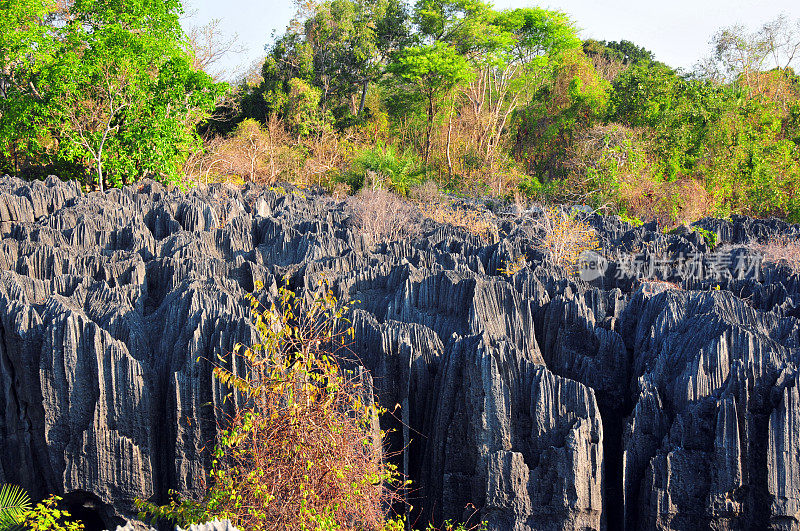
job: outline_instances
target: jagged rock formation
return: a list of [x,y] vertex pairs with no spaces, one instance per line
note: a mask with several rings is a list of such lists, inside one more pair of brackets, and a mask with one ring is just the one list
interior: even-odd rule
[[227,520],[216,520],[202,524],[195,524],[184,530],[178,527],[175,531],[239,531]]
[[[238,531],[238,529],[231,524],[229,520],[215,520],[202,524],[194,524],[185,529],[178,526],[175,527],[175,531]],[[129,522],[124,526],[118,526],[115,531],[154,531],[154,529],[147,527],[143,528],[134,524],[133,522]]]
[[[0,192],[0,482],[20,483],[35,496],[63,492],[73,506],[91,507],[109,529],[135,515],[134,498],[163,501],[171,488],[191,495],[201,488],[224,394],[205,360],[257,339],[243,297],[260,281],[273,293],[283,277],[297,290],[327,279],[341,298],[361,301],[354,315],[354,362],[369,369],[378,401],[396,413],[383,419],[402,470],[414,481],[412,520],[440,522],[447,518],[488,522],[490,529],[798,528],[800,520],[800,398],[796,379],[800,354],[800,279],[788,269],[760,264],[746,245],[749,240],[800,234],[799,227],[740,218],[700,222],[724,244],[713,251],[697,231],[663,235],[652,225],[633,227],[614,218],[588,216],[611,259],[603,275],[585,282],[554,266],[528,241],[524,216],[499,219],[499,241],[491,244],[459,229],[424,222],[420,238],[373,244],[351,224],[351,206],[321,196],[213,186],[181,194],[149,181],[101,194],[83,195],[75,185],[52,179],[31,184],[3,177]],[[510,278],[497,273],[504,263],[522,252],[528,265]],[[692,256],[694,270],[675,266]]]

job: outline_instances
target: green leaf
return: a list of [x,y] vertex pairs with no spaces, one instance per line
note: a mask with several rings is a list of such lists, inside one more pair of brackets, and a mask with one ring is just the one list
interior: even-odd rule
[[20,487],[16,485],[4,484],[0,490],[0,530],[3,531],[13,529],[19,524],[24,513],[31,509],[31,500],[27,493]]

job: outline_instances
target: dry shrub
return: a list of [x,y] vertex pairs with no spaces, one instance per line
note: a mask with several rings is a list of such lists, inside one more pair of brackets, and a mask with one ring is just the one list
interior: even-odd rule
[[692,223],[711,214],[713,207],[713,198],[700,181],[693,179],[686,179],[669,184],[674,186],[672,190],[674,204],[678,207],[672,209],[675,216],[674,221],[678,224]]
[[691,223],[709,215],[713,208],[713,199],[701,183],[693,179],[682,179],[672,182],[655,182],[651,180],[643,180],[635,187],[622,190],[625,204],[627,208],[628,215],[642,219],[656,219],[661,227],[670,227]]
[[386,190],[380,190],[363,189],[358,195],[351,197],[348,201],[353,211],[353,225],[358,229],[374,243],[381,241],[393,240],[415,236],[419,231],[419,214],[413,206],[396,195]]
[[577,132],[573,140],[566,148],[563,166],[569,173],[565,180],[565,185],[550,191],[551,201],[590,204],[597,210],[605,212],[619,211],[625,208],[625,199],[622,192],[640,187],[641,183],[649,180],[650,171],[647,153],[647,143],[643,131],[616,124],[598,125]]
[[345,146],[346,142],[342,142],[337,134],[325,129],[321,134],[310,136],[303,141],[303,147],[308,154],[299,173],[304,183],[321,185],[326,182],[329,175],[336,173],[346,166],[347,160]]
[[244,180],[271,185],[280,180],[292,181],[301,166],[299,159],[292,147],[291,140],[281,120],[272,114],[265,127],[254,120],[244,120],[230,136],[212,138],[206,141],[204,152],[193,156],[187,163],[185,170],[189,178],[199,183],[226,180],[234,176]]
[[279,152],[286,146],[289,136],[280,124],[277,118],[272,117],[266,129],[254,120],[246,120],[239,124],[232,136],[223,144],[220,154],[227,165],[228,171],[254,182],[273,184],[277,181],[281,173],[280,169]]
[[641,156],[640,147],[636,144],[641,142],[643,131],[618,124],[604,125],[600,124],[578,132],[575,137],[567,152],[569,157],[564,164],[566,168],[584,173],[588,167],[597,167],[598,159],[611,162],[615,169],[620,169],[634,162],[637,156]]
[[476,208],[470,208],[463,206],[458,206],[448,202],[434,202],[419,205],[422,215],[438,223],[447,224],[464,229],[487,242],[497,241],[498,235],[498,228],[496,222],[488,216],[486,212]]
[[780,104],[784,111],[788,110],[790,107],[800,99],[800,88],[788,72],[781,69],[762,72],[751,73],[748,83],[748,76],[743,76],[741,80],[750,91],[750,98],[761,98],[768,101],[774,101]]
[[340,200],[348,196],[350,191],[350,186],[343,182],[333,182],[328,185],[327,189],[331,196],[335,199]]
[[554,192],[552,199],[563,202],[575,202],[591,204],[596,210],[607,212],[623,212],[630,216],[645,219],[655,219],[663,226],[667,227],[695,221],[710,214],[713,207],[713,199],[700,181],[690,178],[681,178],[668,183],[654,175],[651,162],[652,148],[644,130],[612,124],[595,126],[579,133],[567,150],[567,156],[564,166],[570,172],[564,186]]
[[568,269],[572,272],[577,271],[577,265],[582,254],[586,252],[594,252],[600,249],[598,237],[594,229],[586,222],[555,208],[544,207],[541,216],[534,220],[529,234],[534,245],[542,249],[550,258],[554,264]]
[[208,490],[202,502],[187,500],[160,507],[138,502],[144,512],[184,525],[216,518],[227,518],[241,530],[384,529],[386,507],[398,499],[390,485],[397,485],[396,467],[385,462],[376,418],[381,411],[372,404],[372,389],[364,388],[363,381],[340,367],[337,356],[353,333],[345,316],[349,307],[338,302],[324,283],[313,297],[305,299],[281,288],[277,303],[265,309],[254,295],[248,297],[262,343],[246,347],[238,344],[234,351],[235,359],[213,369],[215,377],[231,388],[237,407],[222,430],[213,457]]
[[220,149],[225,140],[223,137],[212,137],[204,140],[204,144],[203,149],[195,152],[190,155],[184,165],[183,171],[187,180],[196,184],[215,182],[219,181],[220,174],[226,173],[221,168],[225,165],[219,154]]
[[523,255],[519,255],[514,258],[510,258],[504,261],[503,267],[498,269],[498,273],[505,275],[510,277],[517,273],[526,267],[527,263],[526,257]]
[[673,282],[667,281],[659,279],[650,278],[646,279],[637,279],[638,286],[647,285],[655,287],[660,289],[669,290],[673,290],[682,291],[683,289],[680,285]]
[[[439,180],[449,180],[449,188],[479,195],[491,194],[500,197],[515,189],[524,176],[524,173],[518,166],[515,160],[503,151],[505,147],[501,138],[496,138],[490,133],[491,127],[487,122],[487,110],[476,111],[468,102],[460,102],[451,119],[441,127],[432,132],[432,143],[428,171],[435,172]],[[490,142],[486,136],[493,138]]]
[[419,185],[412,187],[409,194],[410,198],[419,203],[427,204],[436,202],[441,200],[442,195],[437,185],[432,181],[428,180]]
[[626,65],[621,61],[605,54],[591,54],[589,57],[598,75],[603,79],[611,83],[623,72],[628,69],[630,65]]
[[298,185],[331,185],[331,177],[343,172],[352,157],[353,143],[325,127],[306,136],[294,137],[290,135],[285,122],[272,114],[264,125],[252,119],[243,120],[230,135],[223,137],[213,137],[205,140],[203,152],[193,154],[184,166],[184,172],[189,180],[199,183],[227,181],[239,184],[247,181],[270,185],[280,182],[288,182]]
[[794,272],[800,273],[800,240],[796,237],[780,236],[770,240],[766,243],[751,242],[749,246],[754,250],[763,256],[763,260],[768,263],[787,266]]

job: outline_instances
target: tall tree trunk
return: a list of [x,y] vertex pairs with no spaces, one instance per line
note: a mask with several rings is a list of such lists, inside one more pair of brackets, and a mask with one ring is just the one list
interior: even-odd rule
[[430,144],[430,140],[433,124],[433,102],[432,98],[429,98],[428,109],[428,117],[426,131],[426,135],[424,155],[424,162],[427,167],[429,160]]
[[361,97],[357,115],[360,116],[363,111],[365,106],[365,102],[369,84],[369,80],[364,78],[363,83]]
[[452,178],[452,164],[450,150],[451,143],[452,121],[452,117],[454,110],[452,104],[451,106],[448,118],[448,129],[446,145],[446,153],[448,168],[448,178]]
[[103,183],[102,164],[102,160],[100,156],[98,156],[97,161],[97,171],[98,177],[99,189],[102,194],[103,191]]

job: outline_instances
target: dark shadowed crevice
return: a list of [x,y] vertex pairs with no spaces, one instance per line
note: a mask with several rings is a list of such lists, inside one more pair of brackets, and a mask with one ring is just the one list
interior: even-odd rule
[[70,519],[73,521],[79,521],[83,523],[85,531],[103,531],[109,529],[114,529],[119,525],[125,525],[124,520],[114,516],[114,509],[109,505],[104,503],[96,496],[90,493],[83,491],[74,491],[64,495],[61,503],[66,511],[70,513]]
[[624,428],[625,416],[619,408],[610,407],[602,397],[598,397],[598,404],[603,426],[603,477],[604,484],[603,501],[603,508],[607,529],[612,530],[620,530],[624,528],[623,479],[623,463],[622,436]]

